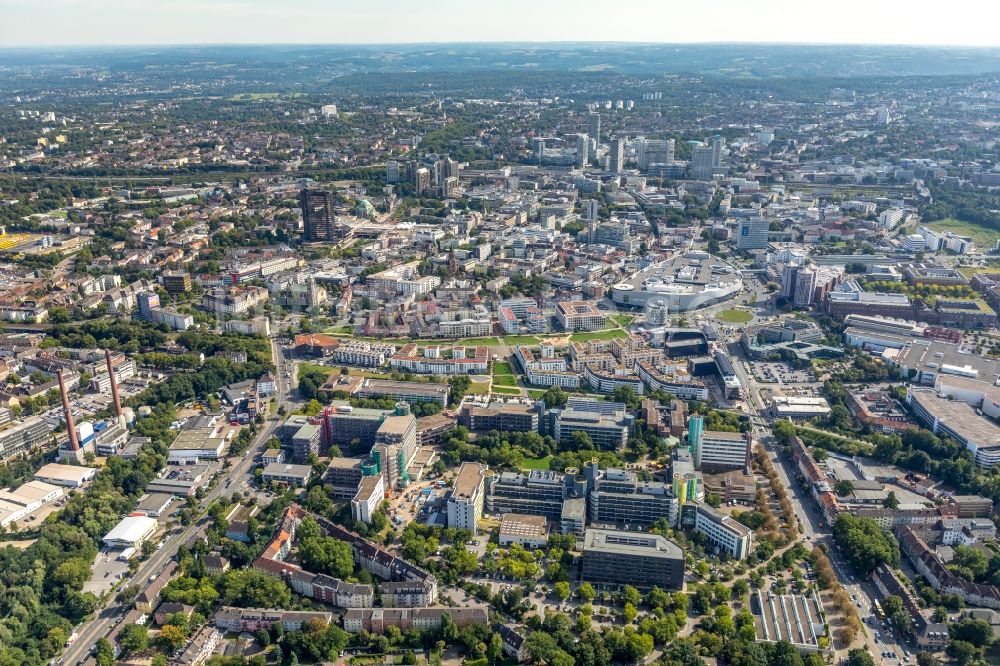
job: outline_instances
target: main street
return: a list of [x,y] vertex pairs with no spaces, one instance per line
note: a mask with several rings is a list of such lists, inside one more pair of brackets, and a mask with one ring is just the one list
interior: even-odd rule
[[[823,545],[840,582],[851,597],[862,619],[873,614],[873,602],[881,596],[870,581],[860,581],[850,572],[850,568],[836,547],[828,526],[822,528],[823,518],[814,499],[795,480],[796,473],[788,456],[780,455],[780,449],[771,432],[772,420],[759,415],[758,406],[764,407],[759,395],[759,388],[748,371],[738,343],[733,345],[737,357],[733,364],[739,378],[743,385],[749,414],[755,437],[776,470],[780,480],[788,491],[793,509],[800,521],[807,544],[814,546]],[[883,635],[866,625],[862,631],[864,646],[879,663],[888,665],[899,664],[905,652],[902,646],[896,643],[889,632]],[[897,659],[886,659],[881,656],[886,651],[896,653]]]
[[[266,443],[274,433],[280,422],[269,418],[261,428],[250,447],[237,462],[221,472],[216,485],[205,495],[200,504],[200,508],[203,512],[214,500],[224,495],[230,498],[233,493],[246,488],[254,461],[263,450]],[[78,638],[64,653],[60,663],[76,664],[85,662],[96,640],[108,635],[124,614],[131,603],[119,604],[112,593],[106,603],[96,611],[92,619],[81,624],[77,630]],[[150,577],[158,575],[175,555],[180,545],[187,543],[205,525],[204,518],[194,522],[175,535],[141,565],[131,578],[138,583],[139,590],[146,588]],[[294,370],[290,367],[292,363],[285,359],[277,340],[272,338],[271,343],[277,391],[274,399],[276,405],[294,408],[294,403],[289,402],[293,389]],[[288,367],[290,377],[284,376]]]

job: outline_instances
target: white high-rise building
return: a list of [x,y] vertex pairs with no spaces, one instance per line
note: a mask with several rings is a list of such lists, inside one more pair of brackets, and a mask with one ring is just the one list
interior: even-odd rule
[[477,535],[478,520],[482,517],[485,494],[485,479],[487,468],[477,463],[463,462],[456,476],[452,490],[447,502],[448,528],[466,529]]
[[880,214],[878,219],[880,227],[887,230],[891,229],[898,225],[903,220],[904,212],[901,208],[891,208],[884,211]]
[[807,268],[798,271],[795,284],[794,305],[801,307],[806,307],[812,304],[816,286],[816,272]]
[[576,142],[576,166],[584,167],[589,164],[590,157],[589,152],[590,140],[587,134],[578,134]]

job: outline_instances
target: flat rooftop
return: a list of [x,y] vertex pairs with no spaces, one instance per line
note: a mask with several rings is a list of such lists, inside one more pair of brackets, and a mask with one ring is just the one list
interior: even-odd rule
[[395,393],[417,395],[440,396],[446,397],[449,391],[448,384],[435,384],[428,382],[413,382],[377,379],[366,379],[359,390],[368,390],[386,393]]
[[647,557],[683,559],[683,551],[677,544],[660,535],[601,529],[586,529],[584,543],[584,551],[595,551],[613,554]]
[[153,493],[140,500],[136,508],[141,511],[158,510],[164,506],[165,504],[174,499],[174,495],[167,493]]
[[466,500],[471,499],[477,490],[483,482],[486,469],[477,463],[467,462],[463,462],[456,476],[452,492],[452,498]]
[[335,457],[330,460],[327,468],[342,469],[354,469],[359,467],[362,463],[364,459],[360,458],[346,457]]
[[361,478],[355,498],[359,501],[367,502],[378,489],[380,484],[382,481],[382,477],[378,475],[374,475]]
[[628,282],[640,287],[648,280],[658,281],[695,287],[703,287],[713,282],[728,283],[740,279],[740,273],[729,263],[715,256],[704,258],[679,254],[664,261],[654,265],[633,276]]
[[911,390],[912,399],[929,414],[935,418],[943,425],[952,430],[979,447],[987,447],[1000,446],[1000,427],[988,419],[977,415],[974,409],[969,405],[960,401],[940,398],[933,389]]
[[[334,401],[331,403],[332,411],[331,416],[340,419],[380,420],[392,411],[380,409],[353,407],[348,403],[344,401]],[[305,421],[302,425],[309,425]]]
[[582,315],[605,316],[596,306],[592,301],[561,301],[556,304],[557,309],[561,312],[567,315]]
[[702,434],[704,439],[724,440],[733,441],[746,441],[746,434],[741,432],[718,431],[706,430]]
[[411,415],[394,415],[385,417],[381,425],[378,429],[378,434],[404,435],[408,429],[415,426],[415,418]]
[[96,469],[92,468],[55,463],[51,463],[43,466],[35,473],[35,477],[64,480],[67,481],[82,482],[96,473]]
[[548,530],[546,517],[513,513],[503,514],[499,532],[501,536],[524,537],[541,537],[547,535]]
[[184,430],[180,432],[170,446],[170,450],[198,450],[211,449],[216,450],[223,446],[224,441],[223,437],[215,435],[213,429],[198,429],[196,430]]
[[942,370],[942,366],[947,365],[956,368],[964,368],[968,366],[976,373],[978,378],[992,383],[1000,374],[1000,360],[988,358],[965,352],[958,344],[927,338],[913,339],[893,355],[889,353],[895,362],[904,367],[930,372],[948,374],[948,369]]
[[301,465],[286,463],[270,463],[263,468],[263,476],[285,476],[304,477],[310,475],[312,468],[310,465]]

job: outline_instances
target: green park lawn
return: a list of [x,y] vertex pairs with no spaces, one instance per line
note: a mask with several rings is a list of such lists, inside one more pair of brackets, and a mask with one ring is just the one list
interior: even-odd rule
[[716,313],[715,318],[726,323],[741,324],[749,322],[753,319],[753,315],[749,312],[742,310],[729,309]]
[[487,395],[490,391],[490,387],[489,383],[485,382],[472,382],[469,387],[467,393],[471,395]]
[[493,386],[501,386],[516,387],[517,385],[516,378],[512,375],[493,375]]
[[621,315],[613,315],[609,318],[612,320],[619,326],[623,328],[628,326],[637,318],[633,315],[619,314]]
[[299,363],[299,372],[311,372],[321,373],[325,375],[329,375],[339,371],[338,368],[322,365],[307,363]]
[[507,395],[520,395],[520,391],[518,388],[502,386],[498,386],[494,385],[492,388],[492,393],[502,394]]
[[584,342],[592,340],[609,340],[628,337],[628,333],[621,329],[611,329],[609,330],[584,332],[580,333],[575,333],[570,336],[570,340],[574,342]]
[[504,361],[495,361],[492,368],[492,373],[494,376],[499,375],[512,375],[513,371],[509,363]]
[[540,338],[528,335],[514,335],[512,336],[504,336],[503,341],[507,346],[520,345],[534,345],[540,343]]
[[549,455],[541,458],[524,458],[521,465],[521,469],[532,470],[548,470],[553,456]]

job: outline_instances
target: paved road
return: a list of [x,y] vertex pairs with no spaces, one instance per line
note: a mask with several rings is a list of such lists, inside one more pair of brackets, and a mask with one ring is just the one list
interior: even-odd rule
[[[203,499],[200,505],[203,509],[220,496],[230,496],[235,492],[245,488],[255,459],[281,422],[275,420],[267,420],[252,445],[239,461],[221,473],[218,483]],[[97,611],[93,619],[82,624],[78,631],[79,636],[75,643],[64,652],[62,663],[70,665],[85,662],[92,647],[98,639],[107,635],[127,609],[127,605],[119,604],[112,596],[106,604]],[[140,589],[144,589],[150,576],[158,575],[175,555],[179,546],[187,542],[206,522],[202,519],[188,526],[181,532],[173,536],[147,560],[141,564],[132,580],[136,582]],[[290,380],[284,376],[285,366],[291,363],[284,358],[276,340],[271,339],[272,357],[276,365],[277,403],[291,409],[295,408],[294,403],[289,402],[294,374]]]
[[[794,480],[797,473],[789,459],[779,454],[770,430],[773,420],[760,414],[766,406],[760,396],[760,389],[767,387],[755,381],[744,363],[746,358],[738,341],[730,346],[734,361],[734,368],[744,388],[744,396],[750,418],[757,438],[764,446],[782,482],[788,490],[793,508],[801,520],[808,545],[824,544],[838,578],[849,594],[857,599],[859,615],[863,618],[873,614],[873,601],[882,597],[869,581],[862,582],[855,578],[834,544],[828,527],[820,528],[819,523],[824,521],[816,503]],[[902,647],[880,629],[881,639],[876,638],[874,629],[866,624],[864,630],[865,645],[879,664],[890,665],[900,663],[905,651]],[[882,659],[881,654],[887,650],[896,653],[898,659]]]
[[[779,447],[770,432],[769,425],[758,415],[756,407],[751,400],[750,404],[751,418],[757,436],[787,490],[794,510],[802,524],[807,545],[812,546],[823,544],[827,547],[827,554],[841,583],[856,602],[856,606],[860,617],[865,618],[873,613],[873,601],[882,597],[870,581],[862,581],[855,577],[835,546],[829,527],[821,528],[822,516],[814,500],[794,480],[796,473],[789,458],[779,454]],[[863,632],[864,646],[880,664],[893,665],[900,663],[904,654],[903,647],[894,641],[891,635],[886,635],[880,631],[881,638],[876,638],[874,630],[866,624]],[[897,653],[898,659],[885,659],[880,656],[887,650]]]

